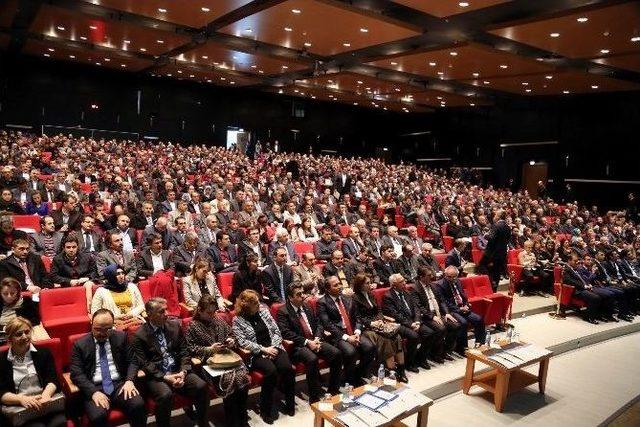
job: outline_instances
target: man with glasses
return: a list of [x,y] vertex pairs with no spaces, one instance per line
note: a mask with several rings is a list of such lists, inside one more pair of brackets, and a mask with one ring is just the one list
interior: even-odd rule
[[342,371],[342,356],[340,350],[328,343],[322,341],[324,330],[310,306],[305,303],[306,295],[301,284],[292,283],[287,290],[287,302],[278,309],[276,320],[284,340],[293,341],[292,361],[305,363],[306,376],[309,390],[309,404],[319,401],[322,393],[318,363],[320,358],[326,361],[330,368],[330,376],[328,388],[328,392],[333,395],[339,393],[339,387]]

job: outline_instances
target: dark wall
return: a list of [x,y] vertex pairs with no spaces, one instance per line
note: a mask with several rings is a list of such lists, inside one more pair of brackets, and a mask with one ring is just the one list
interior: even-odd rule
[[[452,162],[430,162],[432,166],[481,166],[494,168],[485,173],[488,179],[502,186],[514,178],[517,187],[521,174],[521,165],[531,160],[548,162],[549,177],[560,187],[564,178],[579,178],[613,180],[639,180],[640,92],[578,95],[566,95],[555,97],[517,97],[498,100],[494,106],[459,109],[441,109],[429,114],[412,114],[385,112],[337,104],[304,100],[242,88],[231,89],[78,65],[21,57],[2,60],[0,71],[0,124],[15,123],[35,126],[50,124],[127,131],[188,143],[225,144],[227,126],[236,126],[251,131],[262,141],[279,140],[284,149],[308,152],[310,145],[315,153],[327,148],[345,154],[368,155],[384,155],[391,159],[413,161],[418,158],[452,158]],[[620,204],[623,193],[640,186],[613,184],[575,184],[575,193],[582,199],[612,205]],[[559,145],[501,149],[500,144],[558,140]],[[305,110],[305,118],[293,117],[294,106]],[[423,136],[401,136],[418,131],[431,131]],[[137,110],[138,92],[141,97],[140,114]],[[97,104],[99,109],[90,109],[91,104]],[[299,130],[294,139],[293,129]]]

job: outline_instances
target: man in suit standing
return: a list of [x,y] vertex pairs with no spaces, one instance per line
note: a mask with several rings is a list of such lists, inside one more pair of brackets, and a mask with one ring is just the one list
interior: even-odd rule
[[77,233],[78,237],[79,251],[94,255],[104,250],[105,248],[100,234],[94,231],[95,219],[89,215],[84,215],[79,233]]
[[413,298],[406,289],[406,280],[401,274],[392,274],[389,279],[390,288],[385,294],[383,299],[382,310],[383,314],[392,318],[401,325],[399,331],[400,335],[407,340],[406,369],[415,373],[419,372],[418,366],[427,370],[431,368],[426,359],[430,353],[433,342],[436,337],[433,330],[421,322],[421,313]]
[[42,288],[48,288],[52,287],[49,277],[42,260],[40,256],[30,252],[30,243],[27,238],[19,238],[12,241],[12,255],[5,258],[0,261],[0,281],[6,277],[12,277],[18,280],[22,285],[24,290],[34,293],[39,293]]
[[150,396],[156,403],[156,422],[159,427],[169,427],[174,394],[178,394],[192,398],[195,406],[195,423],[200,427],[208,426],[207,411],[209,400],[209,395],[206,382],[192,372],[191,359],[187,349],[187,343],[179,322],[168,321],[167,314],[167,301],[162,298],[155,297],[146,302],[145,307],[148,317],[148,322],[144,324],[135,332],[131,345],[136,365],[145,372],[145,387]]
[[487,269],[491,280],[493,291],[496,292],[498,287],[501,275],[506,271],[507,249],[511,236],[511,230],[504,220],[505,216],[505,212],[500,209],[494,214],[494,221],[488,236],[487,243],[483,256],[480,262],[480,266]]
[[113,407],[121,409],[127,416],[132,427],[141,427],[147,425],[147,417],[144,401],[134,383],[138,368],[133,361],[128,346],[126,333],[113,329],[114,321],[113,313],[106,309],[99,309],[92,315],[91,332],[75,342],[72,350],[70,368],[72,381],[78,387],[83,398],[86,413],[92,426],[103,427],[108,426],[108,414]]
[[50,216],[45,216],[40,219],[41,231],[31,236],[33,241],[33,253],[40,255],[44,255],[53,258],[60,251],[63,237],[62,233],[55,231],[55,224],[53,218]]
[[286,302],[286,295],[288,287],[293,281],[293,272],[291,267],[286,262],[286,250],[283,248],[277,248],[274,255],[273,263],[263,269],[260,275],[265,291],[266,295],[271,303],[278,302],[282,303]]
[[468,347],[467,336],[468,322],[473,325],[476,345],[480,345],[485,343],[485,333],[484,322],[481,316],[471,311],[471,307],[458,276],[458,271],[455,267],[451,266],[446,268],[442,279],[437,282],[438,290],[442,296],[443,302],[441,307],[442,311],[452,316],[460,325],[460,332],[456,349],[457,353],[464,355],[464,350]]
[[[325,331],[330,333],[327,342],[338,348],[342,354],[344,366],[345,380],[356,387],[364,383],[363,378],[366,378],[369,374],[376,355],[376,346],[366,337],[361,335],[361,331],[355,315],[355,306],[350,298],[342,295],[342,285],[336,276],[330,276],[326,282],[326,294],[318,300],[317,305],[318,316]],[[356,367],[359,358],[360,364]]]
[[334,177],[334,188],[341,196],[345,194],[350,193],[352,185],[352,179],[346,172],[342,172]]
[[97,255],[96,262],[98,275],[100,279],[103,279],[103,273],[105,268],[111,264],[116,264],[124,270],[127,282],[132,282],[136,281],[138,277],[137,272],[137,266],[132,252],[126,251],[123,250],[122,238],[119,232],[113,230],[106,233],[105,238],[105,242],[108,248]]
[[138,265],[138,275],[147,278],[159,271],[165,271],[174,268],[172,253],[170,251],[162,249],[162,236],[156,233],[155,233],[148,236],[147,248],[142,251],[137,261]]
[[301,284],[291,284],[287,290],[288,301],[278,309],[276,318],[278,326],[284,339],[293,342],[294,349],[292,354],[294,362],[303,362],[306,367],[306,376],[309,389],[309,404],[319,401],[322,393],[320,383],[320,375],[318,366],[319,358],[325,359],[330,368],[330,378],[328,388],[328,392],[333,395],[338,394],[342,370],[342,357],[340,350],[328,343],[322,341],[324,337],[324,331],[313,311],[304,301],[306,297]]

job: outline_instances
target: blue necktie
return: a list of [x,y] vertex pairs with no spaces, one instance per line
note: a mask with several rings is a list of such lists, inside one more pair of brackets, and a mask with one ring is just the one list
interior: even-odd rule
[[282,267],[277,267],[278,274],[280,283],[280,288],[282,301],[286,301],[285,291],[284,287],[283,274]]
[[163,360],[162,361],[162,368],[165,373],[171,372],[174,362],[173,357],[168,353],[167,349],[168,347],[166,339],[162,329],[158,328],[155,333],[157,339],[161,350]]
[[114,391],[114,387],[110,372],[108,360],[106,351],[105,342],[99,342],[99,349],[100,365],[102,380],[102,386],[103,390],[107,395],[111,395]]

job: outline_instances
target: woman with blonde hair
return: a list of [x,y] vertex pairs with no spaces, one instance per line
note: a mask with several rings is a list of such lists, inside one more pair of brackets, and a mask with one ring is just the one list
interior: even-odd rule
[[211,271],[209,261],[203,257],[199,257],[195,259],[189,275],[183,278],[183,292],[186,304],[191,308],[195,309],[198,305],[200,299],[205,295],[213,295],[218,306],[218,310],[225,311],[227,302],[223,297],[217,285],[214,273]]

